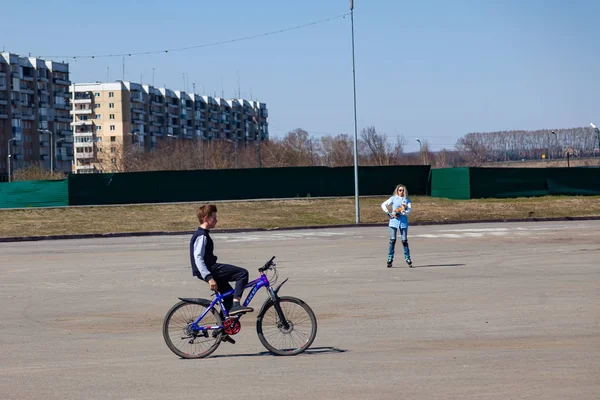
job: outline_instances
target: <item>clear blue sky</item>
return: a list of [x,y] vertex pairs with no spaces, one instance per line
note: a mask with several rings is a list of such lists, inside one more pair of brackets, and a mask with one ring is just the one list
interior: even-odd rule
[[[401,133],[408,141],[407,151],[418,149],[417,137],[428,141],[433,149],[452,148],[458,138],[467,133],[522,129],[530,130],[586,126],[593,121],[600,125],[600,0],[454,0],[401,1],[397,0],[355,0],[356,67],[359,129],[370,124],[393,139]],[[234,97],[238,87],[238,70],[242,97],[256,99],[268,104],[271,136],[280,136],[293,129],[302,127],[316,137],[326,134],[353,133],[351,41],[350,17],[302,29],[213,47],[126,58],[124,79],[151,84],[154,67],[154,85],[185,90],[183,74],[188,74],[189,90],[194,82],[197,93],[221,95],[222,87],[226,98]],[[145,2],[138,0],[66,1],[20,0],[3,4],[0,26],[0,49],[31,56],[70,56],[136,52],[185,47],[273,31],[348,13],[349,0],[304,0],[206,1],[192,0]],[[123,78],[121,58],[70,59],[73,82],[105,81],[110,66],[110,81]]]

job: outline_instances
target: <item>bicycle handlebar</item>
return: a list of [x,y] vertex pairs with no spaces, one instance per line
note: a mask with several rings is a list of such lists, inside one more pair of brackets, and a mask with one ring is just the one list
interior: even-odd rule
[[263,272],[269,269],[273,266],[274,266],[273,259],[274,261],[275,257],[274,255],[270,260],[266,262],[263,266],[258,269],[259,272]]

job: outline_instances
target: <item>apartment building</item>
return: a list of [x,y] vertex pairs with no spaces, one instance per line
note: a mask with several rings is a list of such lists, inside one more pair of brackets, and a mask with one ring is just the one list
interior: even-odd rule
[[[46,169],[50,169],[52,163],[55,171],[70,172],[73,158],[73,138],[71,129],[69,79],[69,65],[33,57],[24,57],[3,51],[0,55],[0,180],[5,181],[8,176],[8,163],[10,162],[11,172],[32,164],[39,164]],[[50,157],[52,148],[54,156]]]
[[139,84],[125,81],[118,81],[113,83],[90,83],[74,84],[71,89],[74,93],[73,108],[74,122],[75,162],[74,169],[76,173],[114,172],[119,170],[119,166],[126,155],[125,149],[130,146],[141,151],[151,151],[163,140],[227,140],[235,142],[252,142],[268,140],[268,112],[265,103],[240,99],[228,100]]

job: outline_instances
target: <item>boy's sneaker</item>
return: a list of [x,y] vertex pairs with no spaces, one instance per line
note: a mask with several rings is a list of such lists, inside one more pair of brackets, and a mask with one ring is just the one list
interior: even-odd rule
[[412,261],[410,257],[411,256],[405,258],[406,262],[410,268],[413,268]]
[[[236,343],[234,339],[232,339],[229,335],[225,334],[223,335],[222,341],[228,342],[232,344],[234,344]],[[220,329],[214,330],[213,329],[212,336],[214,338],[216,338],[222,331],[221,327]]]
[[229,315],[236,315],[254,311],[254,309],[250,307],[246,307],[242,306],[239,302],[234,302],[233,305],[229,311]]

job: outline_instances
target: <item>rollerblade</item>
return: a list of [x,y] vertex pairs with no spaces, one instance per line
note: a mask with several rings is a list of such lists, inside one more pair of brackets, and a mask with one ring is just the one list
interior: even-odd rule
[[412,268],[413,268],[412,260],[411,260],[410,256],[406,256],[408,257],[405,257],[405,260],[409,267]]
[[387,268],[391,268],[393,263],[393,257],[388,257],[387,266]]

